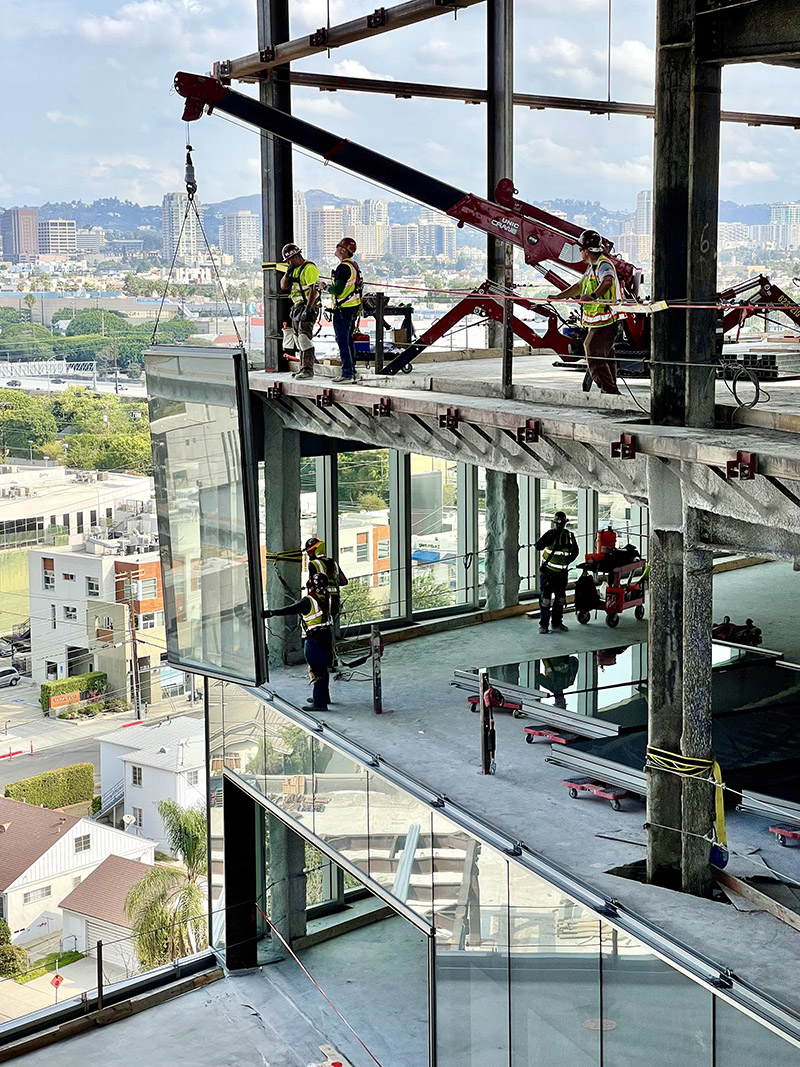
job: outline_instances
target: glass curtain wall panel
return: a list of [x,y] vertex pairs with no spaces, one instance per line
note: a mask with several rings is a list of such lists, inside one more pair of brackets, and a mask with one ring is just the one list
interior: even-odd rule
[[537,554],[533,546],[539,536],[538,510],[539,512],[538,479],[527,475],[517,475],[519,492],[520,534],[519,566],[520,580],[520,595],[523,596],[536,590],[538,585],[537,566]]
[[392,615],[392,589],[394,576],[392,571],[389,518],[390,469],[389,450],[382,449],[338,453],[338,522],[339,562],[349,582],[342,589],[342,609],[346,626],[358,625],[383,619]]
[[253,685],[266,681],[267,673],[257,503],[257,467],[254,459],[246,360],[242,351],[164,348],[149,349],[145,356],[150,410],[155,486],[163,579],[168,662],[183,669]]
[[459,491],[458,463],[412,453],[410,478],[411,510],[412,609],[415,613],[452,606],[463,601],[466,584],[463,562],[459,555],[459,526],[461,522]]
[[368,776],[364,767],[319,739],[313,738],[314,773],[313,784],[314,833],[366,874],[369,875]]
[[407,792],[397,788],[376,775],[370,774],[369,779],[368,827],[369,831],[369,874],[373,879],[427,922],[432,923],[434,872],[437,860],[437,852],[432,833],[432,813],[430,807],[417,800]]

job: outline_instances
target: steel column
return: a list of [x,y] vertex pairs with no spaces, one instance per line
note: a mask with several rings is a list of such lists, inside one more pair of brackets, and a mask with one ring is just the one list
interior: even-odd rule
[[[267,261],[279,261],[282,247],[293,239],[293,184],[292,145],[262,131],[261,138],[263,258]],[[265,271],[263,276],[264,294],[264,341],[265,367],[287,370],[287,362],[281,355],[280,341],[282,321],[287,317],[289,304],[286,299],[279,299],[281,274],[277,271]],[[258,44],[260,51],[283,43],[289,39],[289,0],[257,0]],[[260,102],[291,113],[291,90],[288,65],[275,70],[269,80],[259,83]]]
[[[513,0],[487,0],[487,196],[492,200],[497,182],[504,177],[513,178]],[[508,289],[513,283],[512,247],[506,242],[488,235],[487,242],[487,272],[490,280]],[[503,325],[492,322],[488,325],[488,347],[499,347],[503,337]]]

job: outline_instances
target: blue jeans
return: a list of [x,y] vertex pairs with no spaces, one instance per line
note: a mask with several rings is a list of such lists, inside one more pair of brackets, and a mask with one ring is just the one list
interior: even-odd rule
[[356,370],[355,363],[355,345],[353,337],[358,319],[360,309],[357,307],[337,308],[333,315],[333,327],[340,354],[342,373],[342,377],[355,377]]
[[304,656],[313,676],[313,685],[311,702],[316,708],[323,710],[327,709],[330,699],[329,684],[329,669],[332,658],[332,636],[329,629],[323,627],[312,630],[304,639]]

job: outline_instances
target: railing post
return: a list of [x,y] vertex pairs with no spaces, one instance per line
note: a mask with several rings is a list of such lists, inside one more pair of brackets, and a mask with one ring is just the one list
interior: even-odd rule
[[96,944],[97,972],[97,987],[98,991],[97,1002],[97,1007],[98,1011],[103,1010],[103,977],[102,954],[102,948],[103,944],[102,940],[98,940]]
[[504,399],[511,399],[513,392],[513,374],[512,370],[514,335],[513,330],[513,302],[510,297],[504,297],[503,302],[503,339],[502,362],[502,390]]
[[375,294],[375,347],[374,370],[375,375],[382,374],[384,369],[384,319],[385,295],[382,291]]

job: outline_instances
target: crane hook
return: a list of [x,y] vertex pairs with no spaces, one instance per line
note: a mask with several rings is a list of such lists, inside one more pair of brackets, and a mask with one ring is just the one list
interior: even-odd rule
[[194,196],[197,191],[197,185],[194,165],[192,159],[191,153],[193,149],[191,145],[187,143],[186,152],[185,183],[189,200],[193,200]]

